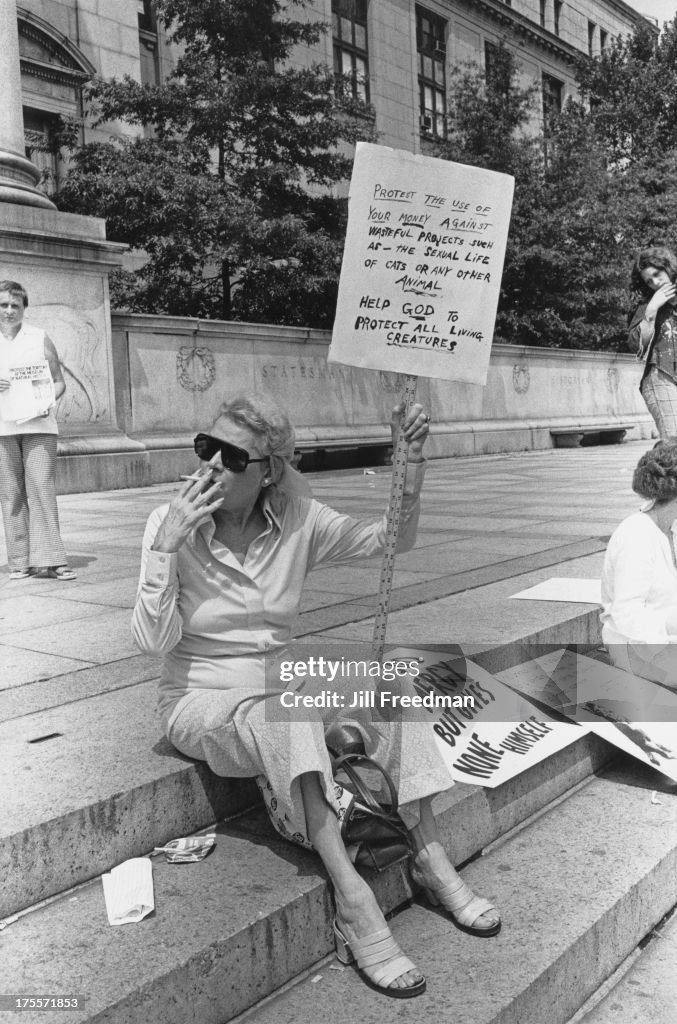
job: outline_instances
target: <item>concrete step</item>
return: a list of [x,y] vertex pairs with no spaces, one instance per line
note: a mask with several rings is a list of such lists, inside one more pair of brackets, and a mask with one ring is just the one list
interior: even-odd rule
[[[127,858],[138,856],[176,836],[189,834],[258,804],[259,797],[253,780],[217,779],[205,765],[182,757],[164,738],[155,712],[156,682],[143,682],[0,723],[0,789],[3,793],[0,826],[0,919],[101,874]],[[472,789],[469,800],[471,831],[477,845],[459,850],[459,858],[467,858],[596,768],[606,755],[606,747],[587,739],[516,780],[498,797]],[[496,645],[473,656],[490,670],[499,671],[527,653],[528,636],[522,644]],[[483,820],[499,798],[508,801],[503,817],[490,811],[488,821],[478,834],[475,824],[478,815]],[[534,792],[524,792],[527,775]]]
[[613,984],[606,985],[600,998],[593,997],[594,1007],[586,1012],[586,1007],[569,1024],[677,1024],[677,974],[674,969],[677,958],[677,916],[671,914],[669,919],[657,926],[623,966]]
[[[410,1022],[448,1021],[457,1024],[564,1024],[674,905],[677,898],[677,804],[671,799],[673,788],[657,773],[625,760],[611,771],[595,778],[465,869],[463,874],[478,892],[496,900],[505,922],[498,938],[487,940],[462,935],[442,915],[417,902],[393,918],[392,925],[397,940],[428,977],[427,993],[406,1003],[379,995],[365,986],[351,967],[342,969],[334,957],[328,957],[286,990],[259,1004],[237,1020],[243,1024],[296,1024],[301,1021],[329,1024],[359,1021],[392,1024],[405,1018]],[[634,997],[615,993],[584,1024],[674,1024],[674,958],[677,944],[665,952],[660,944],[642,975],[626,979]],[[655,993],[662,971],[673,978],[659,1004],[668,1011],[663,1016],[649,1007],[647,996]],[[650,801],[654,789],[664,794],[660,804]]]
[[[61,1024],[222,1024],[252,1006],[245,1019],[261,1024],[400,1020],[403,1011],[411,1021],[448,1020],[461,1024],[563,1024],[674,904],[677,863],[677,808],[656,772],[626,763],[589,779],[465,868],[463,874],[476,889],[498,902],[505,922],[500,937],[487,941],[463,935],[438,913],[416,903],[393,918],[397,939],[428,975],[428,992],[407,1005],[369,991],[352,969],[332,970],[331,908],[329,890],[315,856],[276,838],[259,811],[217,828],[217,848],[203,863],[172,866],[154,857],[155,912],[139,924],[113,928],[107,923],[101,882],[94,881],[26,913],[4,928],[0,945],[0,975],[8,992],[84,996],[85,1011],[60,1011]],[[372,879],[379,899],[386,912],[406,903],[412,894],[403,865]],[[506,813],[506,793],[478,791],[487,804],[493,798],[497,817]],[[469,787],[463,787],[452,818],[459,820]],[[453,836],[460,844],[474,822],[466,820]],[[662,803],[651,803],[653,790],[665,791]],[[453,822],[443,813],[447,841]]]

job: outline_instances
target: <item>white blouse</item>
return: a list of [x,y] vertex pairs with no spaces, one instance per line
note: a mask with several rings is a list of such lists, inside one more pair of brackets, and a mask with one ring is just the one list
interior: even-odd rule
[[631,515],[622,522],[612,534],[606,553],[602,576],[602,636],[605,644],[664,644],[677,642],[677,635],[668,633],[667,621],[671,614],[677,614],[677,570],[673,559],[674,535],[677,525],[673,525],[672,542],[643,510]]
[[[267,528],[250,544],[243,564],[226,548],[214,541],[214,523],[211,519],[197,529],[175,555],[152,550],[154,538],[168,508],[164,505],[150,514],[144,537],[140,580],[132,622],[133,639],[144,652],[164,654],[159,697],[159,712],[166,716],[187,692],[207,688],[262,687],[266,685],[266,667],[291,639],[306,576],[316,566],[355,563],[383,551],[386,536],[386,517],[373,521],[356,520],[307,497],[291,496],[276,503],[266,498],[262,506]],[[425,462],[408,465],[397,544],[397,551],[409,551],[415,543],[420,508],[419,497],[425,470]]]

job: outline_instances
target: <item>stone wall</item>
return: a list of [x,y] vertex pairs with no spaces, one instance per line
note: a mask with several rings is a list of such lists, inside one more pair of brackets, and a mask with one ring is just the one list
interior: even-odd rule
[[[195,465],[190,442],[196,432],[209,427],[223,398],[239,390],[268,392],[287,408],[297,428],[297,442],[302,451],[389,444],[389,415],[404,382],[400,376],[326,363],[329,332],[287,327],[190,320],[186,318],[113,314],[113,350],[117,439],[94,436],[84,405],[82,423],[72,407],[61,429],[60,490],[74,491],[143,485],[173,479]],[[494,345],[486,387],[420,378],[417,393],[431,410],[434,426],[429,448],[432,457],[481,454],[553,447],[551,431],[565,427],[598,427],[621,423],[632,427],[630,436],[650,438],[651,422],[638,390],[640,370],[633,356]]]

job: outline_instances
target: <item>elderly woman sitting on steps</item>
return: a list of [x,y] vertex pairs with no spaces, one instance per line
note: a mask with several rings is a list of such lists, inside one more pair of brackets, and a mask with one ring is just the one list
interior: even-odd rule
[[642,509],[624,519],[611,536],[606,553],[602,577],[602,638],[609,651],[611,663],[631,673],[677,690],[677,557],[675,547],[675,532],[677,528],[677,439],[660,441],[640,458],[633,476],[632,489],[646,501]]
[[[287,837],[313,847],[322,860],[335,890],[337,950],[346,963],[356,961],[361,978],[381,992],[400,998],[422,994],[426,979],[397,946],[369,886],[355,870],[341,839],[331,762],[324,737],[328,711],[313,708],[309,716],[280,706],[281,683],[266,686],[266,662],[289,642],[307,574],[315,567],[356,562],[383,551],[386,521],[363,522],[337,512],[308,496],[303,480],[290,468],[295,436],[286,415],[266,398],[243,395],[223,404],[211,428],[194,439],[200,474],[186,480],[170,503],[152,512],[145,532],[140,583],[133,618],[134,637],[143,651],[164,653],[159,709],[170,742],[185,755],[206,761],[218,776],[264,778],[275,795],[278,819],[272,823]],[[458,926],[474,935],[493,936],[501,929],[497,911],[465,886],[444,852],[431,808],[432,797],[453,784],[425,725],[403,716],[405,721],[373,721],[357,725],[366,753],[386,768],[398,788],[401,813],[414,842],[413,878]],[[415,404],[402,423],[409,454],[398,549],[409,550],[415,541],[429,417]]]

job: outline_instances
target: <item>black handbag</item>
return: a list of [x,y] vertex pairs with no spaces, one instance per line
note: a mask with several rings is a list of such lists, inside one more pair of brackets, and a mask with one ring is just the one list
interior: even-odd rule
[[[398,812],[398,798],[393,782],[385,769],[374,760],[363,754],[348,752],[338,757],[332,762],[335,781],[349,797],[347,802],[339,800],[341,807],[341,836],[346,847],[357,847],[353,862],[357,868],[381,871],[394,862],[408,856],[412,851],[410,835]],[[388,791],[388,801],[382,803],[360,775],[360,769],[380,774]]]

